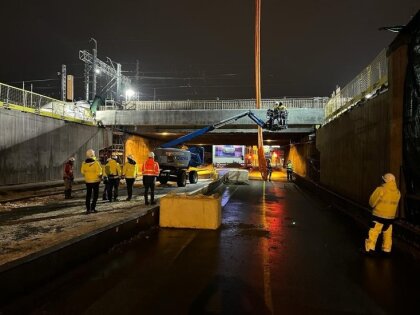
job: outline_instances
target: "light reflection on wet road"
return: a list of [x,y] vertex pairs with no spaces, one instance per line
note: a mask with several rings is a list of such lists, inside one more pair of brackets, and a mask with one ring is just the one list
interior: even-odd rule
[[366,257],[359,250],[366,232],[360,229],[349,219],[290,183],[250,181],[249,185],[230,185],[222,192],[224,206],[222,227],[217,231],[162,229],[148,236],[141,236],[71,272],[9,310],[16,311],[25,305],[36,314],[214,314],[384,314],[395,313],[404,314],[417,313],[420,308],[420,269],[419,264],[396,250],[391,257]]

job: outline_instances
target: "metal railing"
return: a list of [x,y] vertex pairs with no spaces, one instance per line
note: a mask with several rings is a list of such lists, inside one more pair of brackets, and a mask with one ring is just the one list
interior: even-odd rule
[[370,64],[342,89],[337,89],[332,95],[325,107],[325,111],[326,123],[330,121],[364,98],[370,98],[379,90],[388,85],[388,62],[385,49],[380,52],[380,53]]
[[[254,99],[239,99],[235,100],[204,100],[158,101],[133,101],[123,102],[123,109],[130,110],[223,110],[246,109],[255,108],[256,104]],[[268,99],[262,100],[262,109],[273,108],[276,101],[280,101],[288,108],[316,108],[323,109],[328,100],[328,97],[314,97],[312,98],[290,98]],[[113,109],[108,106],[100,107],[103,110]]]
[[77,121],[93,122],[94,120],[89,110],[83,107],[79,107],[74,103],[68,103],[15,87],[0,83],[0,107],[5,107],[11,109],[15,109],[44,115],[59,119],[79,122]]

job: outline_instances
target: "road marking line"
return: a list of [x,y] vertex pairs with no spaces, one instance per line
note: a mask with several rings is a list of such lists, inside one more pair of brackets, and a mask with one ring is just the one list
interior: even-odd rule
[[[272,314],[273,312],[272,298],[271,287],[271,275],[270,271],[269,250],[269,241],[267,238],[263,238],[262,242],[263,250],[263,268],[264,290],[264,297],[266,305]],[[263,194],[262,199],[263,211],[263,226],[266,231],[268,229],[267,224],[266,217],[265,194],[266,184],[267,183],[263,182]]]

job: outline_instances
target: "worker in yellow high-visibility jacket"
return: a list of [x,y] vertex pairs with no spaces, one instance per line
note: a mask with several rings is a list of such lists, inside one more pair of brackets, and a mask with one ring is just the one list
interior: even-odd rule
[[131,154],[127,156],[127,162],[124,164],[122,174],[125,179],[127,188],[127,193],[128,195],[126,201],[130,201],[132,197],[132,193],[133,185],[137,176],[138,170],[138,166],[133,156]]
[[[84,177],[87,189],[86,200],[86,214],[98,212],[95,209],[97,201],[99,192],[99,185],[101,180],[102,174],[102,169],[100,163],[96,160],[95,153],[93,149],[89,149],[86,153],[86,160],[82,164],[81,169],[81,173]],[[93,199],[92,196],[92,191],[93,193]]]
[[368,239],[365,240],[365,250],[367,253],[375,250],[377,239],[380,233],[383,233],[382,251],[390,254],[392,245],[392,225],[395,218],[400,198],[400,192],[397,187],[395,180],[395,175],[388,173],[381,177],[385,183],[381,186],[376,188],[370,197],[369,202],[370,205],[373,209],[371,226],[368,233]]
[[106,173],[107,178],[108,176],[108,186],[107,195],[109,202],[116,201],[118,201],[118,189],[120,181],[121,173],[121,167],[117,160],[119,159],[116,155],[112,155],[110,159],[109,158],[105,167]]

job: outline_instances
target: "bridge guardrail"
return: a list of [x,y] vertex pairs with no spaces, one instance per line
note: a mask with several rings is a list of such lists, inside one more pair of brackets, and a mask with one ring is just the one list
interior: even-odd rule
[[335,90],[325,106],[325,122],[327,123],[340,115],[350,107],[359,101],[364,98],[369,98],[378,90],[388,85],[388,62],[386,54],[386,49],[383,49],[368,66],[361,71],[358,75],[343,88]]
[[0,83],[0,107],[3,107],[37,114],[63,120],[81,123],[93,123],[94,119],[88,109],[76,106],[74,103],[68,103],[15,87]]
[[[255,99],[239,99],[237,100],[197,100],[175,101],[133,101],[123,102],[122,108],[126,110],[227,110],[242,109],[247,110],[251,108],[255,108]],[[314,97],[312,98],[290,98],[268,99],[262,100],[262,109],[273,108],[276,101],[280,101],[288,108],[318,108],[323,109],[328,100],[328,97]],[[109,109],[114,109],[116,108],[102,107],[100,108],[104,110]]]

